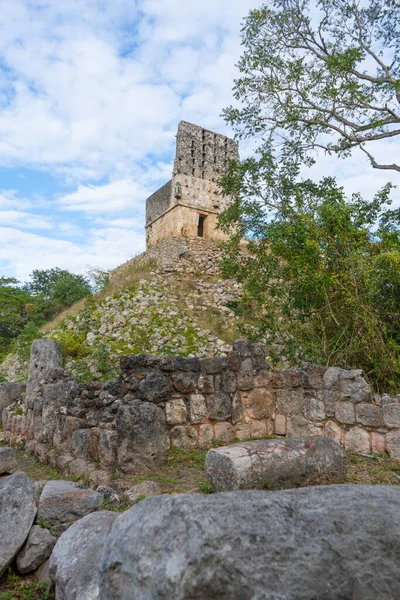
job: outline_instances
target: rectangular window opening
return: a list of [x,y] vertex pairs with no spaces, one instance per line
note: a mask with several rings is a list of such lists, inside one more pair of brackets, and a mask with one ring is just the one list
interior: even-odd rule
[[199,215],[198,230],[198,237],[204,237],[204,222],[206,218],[207,217],[203,215]]

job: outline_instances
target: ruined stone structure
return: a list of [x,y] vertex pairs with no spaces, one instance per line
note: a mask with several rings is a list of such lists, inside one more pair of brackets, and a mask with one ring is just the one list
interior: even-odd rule
[[104,483],[110,472],[137,473],[153,469],[164,462],[169,445],[187,448],[207,446],[217,439],[225,442],[261,438],[271,434],[292,437],[324,435],[337,441],[348,450],[362,452],[388,452],[393,459],[400,460],[400,397],[375,396],[359,371],[348,371],[338,368],[313,367],[283,371],[270,368],[265,361],[265,346],[241,340],[236,341],[230,354],[217,358],[187,358],[176,356],[130,355],[121,357],[121,376],[115,382],[78,384],[61,368],[62,356],[54,340],[38,340],[33,343],[29,379],[25,396],[18,398],[9,387],[14,384],[0,384],[7,387],[11,403],[2,411],[3,439],[10,443],[22,442],[43,461],[76,474],[86,473],[95,483]]
[[173,236],[202,237],[215,240],[224,240],[224,234],[216,229],[217,215],[229,202],[229,198],[221,195],[218,182],[225,171],[229,159],[238,159],[238,146],[233,140],[195,125],[182,121],[178,127],[176,150],[172,179],[146,200],[146,232],[147,248],[165,239]]

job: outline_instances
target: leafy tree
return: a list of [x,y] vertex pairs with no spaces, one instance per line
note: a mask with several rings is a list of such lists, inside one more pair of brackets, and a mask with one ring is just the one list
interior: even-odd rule
[[81,275],[77,275],[57,267],[46,270],[35,270],[32,272],[31,279],[26,285],[26,289],[35,297],[44,320],[49,319],[57,313],[66,308],[72,305],[91,293],[91,289],[90,284],[87,278]]
[[25,290],[18,287],[18,282],[15,278],[0,277],[0,355],[4,354],[10,343],[23,329],[32,316],[34,308],[30,294]]
[[[308,181],[297,182],[295,174],[284,165],[279,166],[264,156],[260,163],[251,158],[238,168],[233,164],[223,182],[225,192],[233,194],[233,202],[220,218],[220,227],[231,236],[223,266],[226,275],[235,276],[244,284],[243,306],[251,306],[261,331],[285,333],[302,349],[304,355],[324,364],[363,369],[378,388],[400,385],[400,322],[398,318],[400,303],[400,210],[387,210],[391,185],[387,185],[369,202],[356,193],[349,200],[333,178],[325,178],[319,184]],[[245,236],[250,240],[246,253],[241,253],[241,241]]]
[[96,266],[93,266],[89,268],[87,273],[90,278],[92,282],[92,286],[95,292],[99,292],[103,290],[109,283],[110,279],[111,270],[107,270]]
[[269,148],[279,151],[282,158],[313,162],[314,151],[320,149],[346,158],[356,146],[364,152],[374,168],[400,171],[400,164],[381,164],[374,156],[373,144],[379,140],[392,139],[400,134],[400,3],[396,0],[272,0],[259,9],[251,11],[242,29],[244,52],[239,62],[240,78],[235,81],[234,94],[241,104],[241,108],[228,107],[225,111],[225,117],[242,137],[255,135],[261,137]]

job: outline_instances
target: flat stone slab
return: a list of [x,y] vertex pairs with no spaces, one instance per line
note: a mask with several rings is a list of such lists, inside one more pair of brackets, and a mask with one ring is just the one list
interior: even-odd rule
[[14,558],[24,543],[34,522],[37,510],[37,493],[35,484],[25,473],[17,472],[12,475],[0,478],[0,577]]
[[205,468],[207,478],[218,492],[242,489],[267,489],[276,490],[330,483],[340,483],[344,481],[346,476],[347,462],[346,454],[339,444],[331,439],[320,436],[315,437],[262,440],[240,443],[229,446],[210,449],[206,455]]
[[5,473],[10,473],[14,471],[17,467],[17,463],[15,455],[13,448],[8,447],[0,448],[0,475],[3,475]]
[[102,504],[102,495],[77,483],[63,480],[52,480],[47,482],[40,497],[38,513],[38,523],[42,518],[49,525],[54,526],[73,522],[83,517],[92,512],[101,510]]
[[397,486],[347,485],[331,485],[273,492],[245,491],[206,495],[197,494],[167,495],[148,498],[117,517],[107,538],[99,559],[101,600],[197,599],[242,600],[351,600],[392,600],[400,597],[400,490]]

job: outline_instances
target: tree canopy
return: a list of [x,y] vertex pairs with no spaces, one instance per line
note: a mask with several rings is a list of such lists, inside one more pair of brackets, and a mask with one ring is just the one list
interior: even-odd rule
[[[324,178],[320,183],[290,180],[284,171],[271,162],[270,167],[278,189],[284,190],[285,198],[273,212],[269,210],[269,200],[243,192],[249,189],[240,183],[244,173],[232,168],[224,180],[225,189],[234,194],[234,201],[221,217],[220,226],[231,236],[223,266],[226,275],[234,276],[244,283],[243,307],[250,306],[259,334],[266,335],[273,343],[276,336],[286,339],[302,358],[346,368],[362,368],[373,383],[385,391],[400,384],[400,323],[398,317],[400,302],[400,210],[388,210],[390,183],[370,200],[365,200],[357,193],[349,199],[332,178]],[[245,236],[250,239],[246,252],[242,254],[240,243]]]
[[30,277],[30,281],[25,284],[25,288],[34,296],[36,301],[40,307],[40,310],[44,320],[49,319],[57,313],[92,293],[90,283],[87,278],[56,267],[48,270],[33,270]]
[[239,62],[240,77],[235,81],[234,96],[242,105],[238,108],[229,107],[224,112],[226,120],[232,124],[240,136],[260,136],[268,147],[278,151],[281,158],[312,162],[318,149],[345,157],[356,147],[363,151],[374,168],[400,171],[400,163],[386,164],[377,159],[374,144],[380,140],[393,139],[400,134],[400,3],[395,0],[271,0],[268,4],[250,12],[242,29],[244,51]]
[[18,282],[15,278],[0,277],[0,355],[5,351],[11,339],[15,338],[25,326],[31,318],[33,306],[31,303],[31,298],[28,292],[17,286]]
[[0,277],[0,356],[8,352],[15,340],[20,339],[28,348],[32,339],[40,336],[39,327],[62,310],[72,305],[87,296],[91,295],[92,291],[89,281],[86,277],[58,268],[54,268],[46,270],[33,270],[29,281],[22,285],[14,278]]

